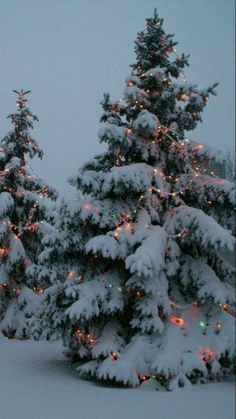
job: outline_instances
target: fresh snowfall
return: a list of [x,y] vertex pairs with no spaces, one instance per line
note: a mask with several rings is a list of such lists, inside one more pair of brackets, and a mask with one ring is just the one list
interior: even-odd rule
[[209,100],[217,94],[217,83],[201,89],[187,81],[185,73],[189,56],[177,53],[173,35],[165,33],[162,20],[155,10],[153,18],[146,19],[145,29],[138,33],[135,43],[136,62],[132,64],[122,99],[114,102],[107,92],[103,96],[99,141],[105,144],[106,150],[85,163],[68,181],[74,188],[74,199],[67,201],[37,175],[31,160],[36,156],[43,158],[43,152],[32,135],[33,124],[39,120],[30,110],[28,102],[29,91],[17,90],[17,111],[9,115],[13,128],[0,142],[0,373],[2,386],[0,398],[0,419],[74,419],[113,419],[155,417],[162,419],[234,418],[235,331],[235,269],[232,262],[235,246],[235,197],[234,170],[225,153],[187,138],[186,132],[194,130],[202,119],[202,114]]

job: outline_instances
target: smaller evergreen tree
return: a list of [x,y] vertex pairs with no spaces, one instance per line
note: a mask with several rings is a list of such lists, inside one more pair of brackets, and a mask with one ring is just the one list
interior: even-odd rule
[[27,156],[31,159],[36,155],[41,159],[43,153],[29,131],[33,128],[33,122],[39,119],[32,114],[27,104],[26,96],[30,91],[13,91],[18,95],[17,106],[17,112],[9,115],[14,129],[5,136],[0,145],[0,328],[7,337],[29,337],[29,320],[39,302],[42,289],[34,287],[30,289],[26,284],[26,271],[29,266],[37,261],[38,254],[42,251],[41,241],[47,230],[47,225],[43,223],[47,215],[47,207],[44,198],[48,197],[55,199],[57,195],[55,190],[47,185],[37,176],[27,161]]

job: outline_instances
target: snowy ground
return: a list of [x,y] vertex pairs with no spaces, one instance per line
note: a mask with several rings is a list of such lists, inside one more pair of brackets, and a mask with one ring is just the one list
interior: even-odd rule
[[54,344],[42,342],[22,341],[8,341],[0,339],[0,419],[135,419],[221,419],[233,419],[235,410],[234,387],[233,379],[225,383],[200,385],[178,390],[174,392],[156,391],[154,383],[148,382],[144,384],[139,388],[130,389],[107,388],[97,384],[79,379],[75,374],[67,361],[62,354],[62,349],[59,343]]

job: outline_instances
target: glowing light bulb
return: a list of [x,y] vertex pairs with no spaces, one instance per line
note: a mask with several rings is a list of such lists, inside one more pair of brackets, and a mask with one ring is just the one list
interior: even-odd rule
[[187,324],[186,320],[180,317],[172,316],[169,317],[170,322],[182,328],[186,327]]
[[83,209],[87,210],[90,209],[91,209],[92,205],[88,203],[84,203],[86,204],[83,204]]
[[119,354],[116,352],[112,351],[111,353],[111,357],[113,361],[114,361],[119,359]]

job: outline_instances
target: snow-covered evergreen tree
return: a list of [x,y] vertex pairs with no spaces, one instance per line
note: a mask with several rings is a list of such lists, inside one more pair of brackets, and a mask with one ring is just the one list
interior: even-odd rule
[[18,94],[17,111],[9,116],[14,127],[1,142],[0,147],[0,328],[7,337],[28,337],[28,321],[40,299],[41,289],[35,287],[31,289],[26,285],[26,271],[29,266],[37,261],[37,257],[42,249],[41,240],[48,230],[47,225],[42,222],[46,218],[47,208],[44,202],[45,197],[55,198],[57,193],[38,177],[27,162],[27,157],[32,158],[36,155],[41,158],[43,154],[36,141],[32,137],[29,130],[33,128],[33,121],[37,120],[28,107],[26,96],[30,92],[18,91],[13,91]]
[[201,162],[210,158],[210,152],[200,144],[185,139],[185,131],[194,129],[201,118],[201,113],[216,85],[200,90],[186,82],[183,70],[188,63],[186,55],[177,56],[174,50],[176,43],[164,32],[163,21],[155,12],[153,18],[147,19],[145,30],[139,34],[135,46],[137,61],[128,79],[123,99],[113,103],[106,94],[103,103],[104,112],[102,118],[103,125],[99,133],[100,141],[107,143],[107,151],[86,163],[69,182],[84,194],[73,207],[67,207],[74,227],[70,234],[80,235],[80,250],[85,268],[76,273],[80,279],[64,282],[61,297],[65,313],[59,327],[63,329],[64,342],[72,359],[78,362],[78,372],[98,379],[114,381],[133,386],[152,376],[171,389],[194,381],[219,378],[231,370],[234,357],[234,320],[231,306],[234,302],[234,290],[230,283],[234,271],[220,255],[223,248],[233,249],[234,243],[232,219],[234,200],[233,185],[201,169]]

